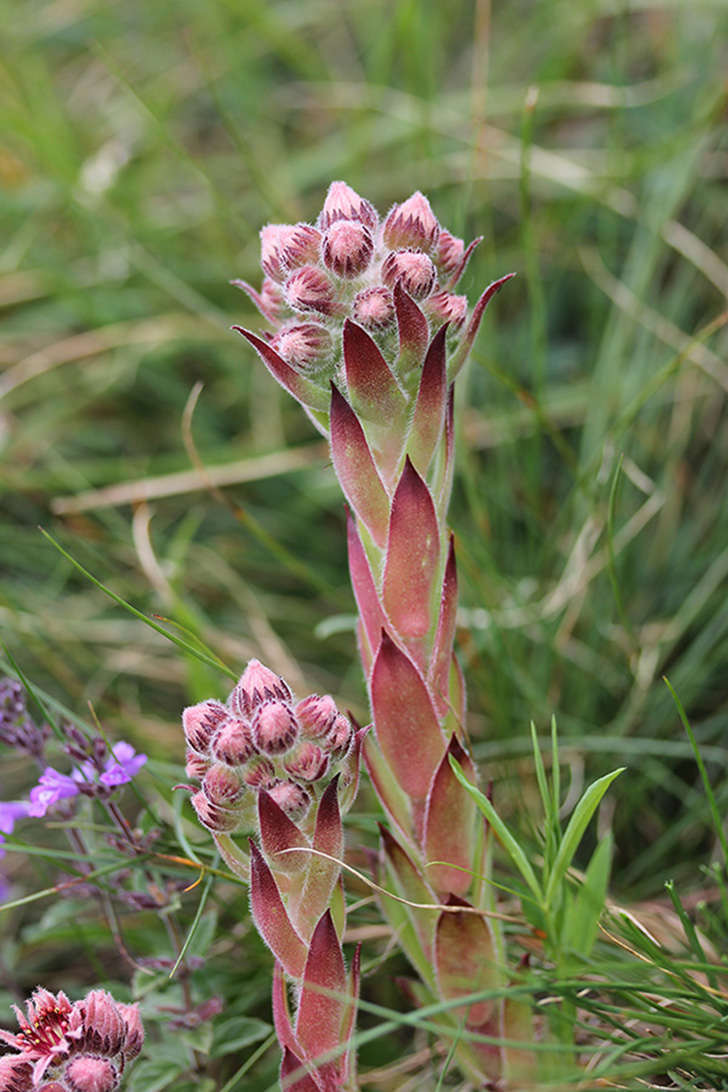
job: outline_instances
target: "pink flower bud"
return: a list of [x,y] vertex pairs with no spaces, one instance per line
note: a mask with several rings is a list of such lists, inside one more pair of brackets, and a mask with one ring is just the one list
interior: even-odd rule
[[186,708],[182,715],[183,727],[186,739],[192,748],[201,753],[205,752],[215,731],[228,715],[228,711],[221,702],[211,699]]
[[100,989],[91,991],[77,1006],[81,1013],[84,1031],[82,1043],[85,1048],[91,1052],[112,1056],[117,1055],[122,1048],[126,1035],[126,1025],[122,1015],[112,997],[108,992]]
[[282,314],[285,307],[285,298],[281,287],[275,281],[268,277],[264,277],[261,287],[260,294],[261,303],[264,309],[264,313],[273,321],[278,320]]
[[262,228],[260,232],[261,246],[261,265],[264,273],[275,281],[281,282],[285,279],[286,267],[284,263],[286,240],[293,225],[269,224]]
[[320,314],[331,315],[337,311],[335,291],[333,286],[326,273],[314,265],[305,265],[294,272],[287,280],[285,286],[285,295],[288,305],[295,310],[306,312],[312,311]]
[[393,207],[385,221],[383,231],[383,240],[386,247],[390,249],[405,247],[416,247],[429,252],[436,244],[440,231],[438,222],[426,197],[417,190],[411,197],[401,204]]
[[306,264],[318,262],[320,256],[321,234],[314,226],[301,222],[291,227],[287,227],[280,238],[282,245],[282,262],[286,270],[291,270]]
[[468,300],[466,296],[452,294],[444,291],[431,294],[424,303],[423,307],[427,314],[437,322],[448,322],[454,327],[460,326],[466,317]]
[[211,802],[203,791],[199,791],[191,797],[191,802],[197,814],[198,819],[205,827],[213,832],[226,833],[233,831],[238,827],[240,820],[239,814],[234,811]]
[[199,780],[203,778],[210,766],[210,760],[205,756],[191,749],[186,750],[186,776]]
[[299,702],[295,708],[295,714],[304,737],[315,740],[327,735],[333,724],[338,712],[336,705],[332,697],[328,695],[322,696],[313,694]]
[[124,1057],[128,1060],[135,1058],[141,1051],[144,1040],[144,1031],[138,1004],[117,1004],[126,1026],[127,1034],[123,1049]]
[[409,249],[390,252],[385,259],[382,266],[382,278],[385,284],[392,288],[397,281],[401,281],[403,287],[414,300],[421,300],[428,296],[435,282],[436,270],[431,260],[422,250]]
[[[68,1092],[68,1086],[56,1081],[52,1081],[41,1085],[38,1092]],[[1,1092],[13,1092],[12,1085],[10,1090],[6,1090],[4,1085],[0,1084],[0,1088]],[[23,1087],[31,1088],[31,1084]]]
[[203,791],[211,803],[220,805],[224,807],[231,807],[241,799],[245,792],[245,786],[239,774],[227,764],[215,764],[205,773],[202,785]]
[[444,276],[451,276],[458,268],[463,258],[465,249],[463,240],[454,236],[446,230],[442,229],[439,236],[436,259],[438,267]]
[[32,1073],[33,1069],[31,1063],[18,1056],[5,1055],[0,1058],[0,1092],[29,1092],[33,1087]]
[[253,739],[249,726],[242,720],[229,716],[219,729],[213,739],[211,746],[211,754],[218,760],[231,766],[238,766],[244,764],[254,751]]
[[308,793],[299,785],[291,781],[279,781],[267,790],[271,797],[291,820],[295,822],[302,818],[308,809],[311,799]]
[[353,738],[353,731],[349,721],[343,714],[338,714],[327,736],[327,747],[332,758],[337,761],[345,757],[351,745]]
[[230,708],[239,718],[248,718],[257,706],[265,701],[277,698],[283,701],[291,700],[291,691],[283,679],[256,659],[252,659],[248,664],[244,672],[229,697]]
[[248,764],[245,768],[242,774],[244,782],[251,788],[255,790],[268,789],[275,784],[277,779],[275,769],[271,761],[267,758],[263,756],[255,756]]
[[358,220],[371,230],[377,229],[378,217],[375,209],[369,202],[363,199],[347,184],[342,181],[334,181],[330,185],[318,223],[319,227],[325,231],[337,220]]
[[298,733],[297,721],[288,705],[280,701],[271,701],[259,706],[252,723],[252,732],[255,745],[258,750],[269,755],[277,755],[289,750],[295,741]]
[[359,221],[342,219],[334,221],[325,234],[322,247],[323,262],[335,275],[346,278],[358,277],[368,266],[373,253],[374,245],[370,231]]
[[102,1058],[89,1055],[80,1055],[70,1060],[66,1067],[64,1076],[68,1086],[73,1092],[112,1092],[118,1087],[119,1081],[116,1067],[106,1058]]
[[325,327],[316,323],[302,323],[283,328],[272,341],[272,346],[285,362],[298,371],[304,374],[314,370],[317,365],[327,360],[331,355],[333,348],[331,336]]
[[354,320],[367,330],[380,331],[390,326],[394,322],[395,313],[391,290],[382,286],[376,286],[364,290],[358,293],[353,302],[352,313]]
[[311,782],[318,780],[326,774],[329,764],[329,756],[323,752],[321,748],[310,742],[304,741],[297,746],[286,759],[284,763],[284,768],[291,778]]

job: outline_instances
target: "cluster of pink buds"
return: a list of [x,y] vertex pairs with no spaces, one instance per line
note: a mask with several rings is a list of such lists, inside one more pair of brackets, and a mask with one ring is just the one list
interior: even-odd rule
[[18,1053],[0,1056],[0,1092],[112,1092],[119,1088],[125,1068],[141,1051],[144,1033],[137,1006],[118,1003],[104,990],[92,990],[83,1000],[72,1003],[62,991],[56,994],[39,987],[27,1002],[25,1015],[15,1006],[20,1031],[16,1033],[0,1030],[0,1038]]
[[315,226],[307,223],[266,225],[261,232],[261,265],[265,276],[260,292],[244,281],[233,281],[247,293],[274,330],[261,338],[235,326],[253,344],[277,379],[310,411],[327,409],[329,380],[346,387],[339,365],[342,327],[352,322],[372,336],[387,354],[399,344],[399,360],[395,373],[406,388],[418,344],[429,339],[429,325],[436,329],[444,323],[463,341],[463,360],[472,341],[472,324],[465,325],[468,308],[466,297],[453,292],[479,239],[468,245],[440,226],[426,197],[418,191],[402,203],[394,206],[382,221],[374,207],[343,181],[332,182]]
[[[341,941],[346,915],[340,872],[344,849],[342,813],[356,797],[363,730],[355,732],[329,696],[311,695],[296,703],[287,682],[257,660],[251,661],[225,703],[207,700],[183,710],[188,775],[202,780],[191,800],[199,819],[212,833],[219,850],[233,872],[250,883],[251,914],[257,929],[275,958],[273,1006],[275,1024],[283,1054],[280,1074],[285,1087],[300,1092],[327,1092],[354,1085],[354,1063],[351,1042],[359,984],[358,953],[347,972]],[[239,829],[251,833],[247,851],[230,836]],[[287,980],[295,987],[289,998]]]
[[257,660],[251,660],[225,703],[210,699],[183,710],[183,725],[187,746],[187,775],[202,782],[191,800],[200,821],[214,833],[230,833],[241,829],[251,831],[257,827],[258,796],[263,790],[293,822],[300,822],[308,815],[313,801],[337,773],[348,774],[347,762],[354,736],[350,721],[339,712],[331,696],[310,695],[297,703],[285,681]]

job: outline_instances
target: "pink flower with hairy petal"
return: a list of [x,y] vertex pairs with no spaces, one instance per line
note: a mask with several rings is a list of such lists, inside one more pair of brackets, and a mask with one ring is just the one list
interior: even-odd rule
[[311,798],[303,787],[292,781],[281,781],[267,789],[268,793],[286,815],[295,822],[303,817],[308,809]]
[[80,1020],[67,996],[62,991],[55,995],[39,986],[26,1003],[26,1014],[22,1013],[17,1006],[13,1006],[20,1029],[16,1034],[0,1029],[0,1039],[21,1053],[27,1061],[33,1063],[32,1070],[33,1082],[39,1083],[49,1066],[57,1064],[68,1056],[76,1042],[83,1034]]
[[467,296],[457,295],[442,291],[430,295],[424,304],[425,311],[436,322],[449,322],[452,327],[459,327],[465,319],[467,312]]
[[284,290],[287,303],[293,309],[297,311],[309,312],[313,311],[324,315],[333,315],[337,310],[337,304],[334,286],[325,272],[314,265],[305,265],[293,272],[286,281]]
[[258,708],[252,723],[252,733],[256,748],[261,752],[270,755],[281,754],[289,750],[295,741],[298,734],[298,724],[290,708],[286,703],[278,701],[272,701],[263,704]]
[[204,792],[200,790],[191,796],[191,802],[201,823],[211,831],[218,833],[229,833],[235,830],[240,826],[241,818],[240,813],[212,802]]
[[205,774],[202,783],[202,788],[209,801],[214,804],[231,807],[237,803],[245,794],[245,786],[237,772],[231,766],[219,763],[210,767]]
[[83,1045],[86,1050],[108,1056],[114,1056],[119,1053],[124,1045],[126,1037],[126,1024],[116,1003],[107,991],[97,989],[90,992],[77,1006],[81,1013],[84,1027]]
[[333,724],[338,712],[336,705],[332,697],[328,695],[320,696],[316,694],[311,694],[297,704],[294,711],[303,735],[308,738],[316,740],[327,735]]
[[244,721],[229,716],[218,729],[210,745],[210,752],[213,757],[231,766],[237,766],[243,764],[255,751],[250,726]]
[[33,1087],[33,1068],[30,1062],[21,1057],[7,1055],[0,1058],[0,1092],[30,1092]]
[[138,1004],[127,1004],[121,1003],[117,1005],[126,1027],[126,1036],[123,1048],[124,1059],[131,1060],[137,1057],[141,1051],[144,1041],[144,1031]]
[[183,728],[186,739],[192,748],[201,753],[205,752],[216,730],[229,715],[228,709],[220,702],[210,699],[184,709],[182,716]]
[[295,369],[304,374],[330,358],[333,350],[333,343],[329,331],[323,326],[317,323],[299,323],[282,328],[274,338],[271,344],[285,362]]
[[330,760],[328,755],[318,746],[305,740],[295,748],[285,759],[284,768],[292,779],[308,782],[313,782],[321,779],[327,772]]
[[437,264],[442,274],[450,277],[458,268],[464,257],[465,246],[463,240],[454,236],[449,231],[442,229],[439,235],[436,259]]

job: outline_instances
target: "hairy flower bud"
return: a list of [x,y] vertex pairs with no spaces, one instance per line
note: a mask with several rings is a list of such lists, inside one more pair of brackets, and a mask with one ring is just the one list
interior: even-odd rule
[[[56,1081],[52,1081],[40,1085],[39,1092],[68,1092],[68,1086]],[[2,1084],[0,1082],[0,1089],[3,1092],[7,1092]],[[31,1089],[31,1084],[26,1087]]]
[[263,756],[256,756],[247,765],[242,774],[244,782],[251,788],[255,790],[268,789],[275,784],[277,779],[275,769],[271,761],[267,758]]
[[269,794],[292,821],[296,822],[304,816],[310,804],[310,796],[301,786],[291,781],[279,781],[267,790]]
[[260,706],[256,712],[252,724],[252,734],[255,745],[258,750],[269,755],[277,755],[289,750],[295,741],[298,733],[298,725],[296,719],[288,705],[280,701],[271,701]]
[[228,715],[228,711],[222,703],[213,699],[210,699],[184,709],[182,716],[183,726],[186,739],[192,748],[201,753],[205,752],[216,730]]
[[318,220],[319,227],[325,231],[337,220],[358,220],[371,230],[376,229],[378,222],[378,217],[375,209],[370,203],[362,198],[346,183],[342,181],[335,181],[330,184],[321,214]]
[[189,748],[186,752],[186,776],[201,780],[210,766],[210,760],[205,756]]
[[125,1024],[127,1033],[123,1049],[124,1057],[128,1060],[135,1058],[141,1051],[144,1040],[144,1031],[138,1004],[117,1004]]
[[439,235],[436,260],[439,269],[443,276],[451,276],[458,268],[463,258],[465,249],[463,240],[454,236],[449,231],[442,229]]
[[345,757],[351,745],[353,738],[353,730],[349,721],[344,715],[339,713],[336,718],[327,736],[327,747],[333,759],[337,761]]
[[416,247],[429,252],[436,244],[440,231],[438,222],[426,197],[421,192],[417,191],[401,205],[395,205],[386,218],[383,229],[383,240],[386,247],[392,250],[403,247]]
[[268,224],[260,230],[261,250],[261,265],[265,274],[274,281],[281,282],[285,279],[286,272],[285,259],[285,246],[287,237],[292,225],[274,224]]
[[67,1083],[72,1092],[113,1092],[118,1087],[119,1081],[117,1069],[108,1059],[91,1055],[80,1055],[71,1059],[66,1067],[64,1076]]
[[368,266],[373,253],[374,245],[370,231],[358,220],[335,220],[325,234],[322,246],[322,254],[325,265],[336,275],[345,278],[353,278],[359,276]]
[[79,1005],[82,1015],[84,1030],[83,1045],[89,1051],[110,1056],[116,1055],[122,1048],[126,1035],[126,1025],[118,1007],[109,993],[103,990],[98,989],[91,991]]
[[298,703],[294,711],[304,737],[315,740],[327,735],[333,724],[338,712],[336,705],[332,697],[328,695],[322,696],[312,694]]
[[312,311],[323,315],[333,315],[337,309],[336,293],[334,287],[326,274],[316,266],[306,265],[294,271],[285,283],[285,295],[288,305],[295,310],[306,312]]
[[199,791],[191,797],[191,802],[197,814],[199,821],[212,832],[223,833],[228,833],[235,830],[239,826],[240,816],[236,812],[211,802],[203,791]]
[[251,659],[244,672],[229,697],[229,704],[234,714],[242,718],[248,718],[259,704],[275,698],[285,701],[292,699],[291,691],[283,679],[256,659]]
[[467,296],[457,295],[442,291],[430,295],[424,303],[424,310],[436,322],[449,322],[452,327],[459,327],[463,322],[467,313]]
[[281,236],[282,250],[282,262],[287,270],[292,270],[306,264],[318,261],[320,256],[321,234],[316,228],[309,224],[301,222],[284,230]]
[[243,765],[254,752],[253,738],[249,726],[242,720],[228,716],[218,730],[212,741],[210,750],[214,758],[231,766]]
[[292,779],[312,782],[320,779],[326,774],[329,764],[329,756],[312,742],[303,741],[285,758],[284,767]]
[[414,249],[408,249],[390,252],[385,259],[382,266],[382,278],[385,284],[392,288],[397,281],[401,281],[403,287],[414,300],[421,300],[428,296],[434,285],[436,273],[435,268],[431,260],[423,251]]
[[389,288],[382,286],[374,286],[358,293],[354,299],[352,307],[352,313],[354,320],[367,330],[378,331],[384,330],[394,322],[395,312],[392,294]]
[[281,286],[269,277],[264,277],[261,287],[260,294],[260,299],[265,314],[274,322],[279,319],[285,307],[285,298]]
[[223,806],[231,807],[241,799],[245,792],[245,786],[236,770],[225,764],[215,764],[205,773],[201,788],[211,803]]
[[284,327],[271,342],[272,346],[285,362],[298,371],[305,373],[315,370],[316,366],[329,358],[333,350],[333,343],[329,331],[323,326],[317,323],[302,323]]

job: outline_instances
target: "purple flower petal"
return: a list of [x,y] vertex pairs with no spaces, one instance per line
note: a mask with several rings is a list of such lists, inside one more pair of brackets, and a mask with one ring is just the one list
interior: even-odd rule
[[56,804],[59,800],[76,796],[79,792],[78,783],[71,777],[64,775],[49,766],[40,777],[38,785],[33,788],[30,793],[30,803],[28,809],[28,814],[34,817],[43,817],[52,806]]
[[10,834],[13,832],[15,821],[28,815],[29,813],[29,805],[25,802],[0,802],[0,830],[5,834]]
[[143,765],[147,762],[147,756],[143,754],[137,754],[132,746],[127,741],[121,741],[113,746],[112,751],[113,756],[107,760],[105,771],[101,774],[99,781],[108,787],[115,787],[126,783],[132,779]]

